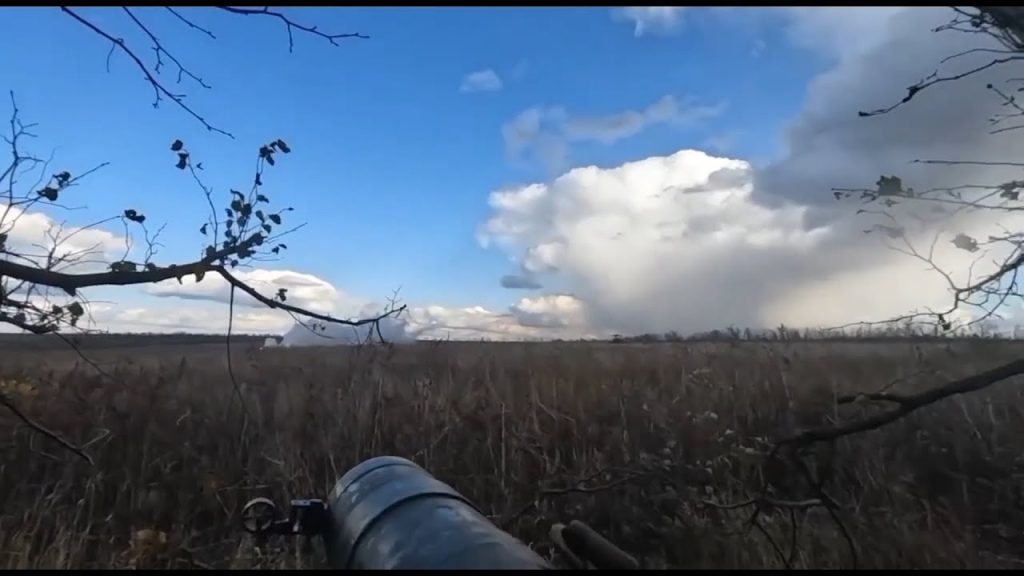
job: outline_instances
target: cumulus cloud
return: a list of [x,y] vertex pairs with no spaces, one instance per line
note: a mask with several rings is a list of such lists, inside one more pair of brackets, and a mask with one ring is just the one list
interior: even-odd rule
[[[226,333],[229,323],[230,286],[217,274],[207,274],[200,283],[192,275],[151,285],[118,288],[113,302],[105,300],[88,304],[82,327],[125,333]],[[523,299],[501,313],[478,307],[413,306],[403,317],[385,319],[381,324],[381,332],[387,341],[402,342],[416,338],[499,339],[527,339],[576,335],[582,332],[579,307],[570,296],[559,295]],[[287,289],[288,302],[300,307],[345,318],[359,318],[378,315],[384,306],[351,295],[316,275],[290,270],[235,270],[236,277],[268,296],[273,296],[279,288]],[[284,345],[339,345],[365,341],[370,326],[354,327],[329,324],[315,334],[285,313],[267,308],[244,293],[236,292],[236,306],[232,321],[233,332],[284,334]],[[60,231],[65,251],[88,253],[88,262],[63,270],[75,273],[105,271],[109,261],[120,259],[124,254],[125,238],[106,230],[65,225]],[[46,246],[61,223],[41,212],[20,213],[14,208],[6,221],[18,224],[10,228],[6,244],[10,250],[29,254],[40,251],[34,244]],[[522,289],[540,288],[527,274],[504,282]],[[39,305],[45,304],[46,293],[39,293],[32,298]],[[0,329],[6,332],[17,330],[4,324]]]
[[521,299],[504,311],[497,311],[479,306],[456,307],[434,306],[417,307],[410,310],[406,318],[409,334],[421,339],[488,340],[532,340],[566,338],[595,337],[603,334],[588,327],[583,302],[565,293]]
[[[0,230],[6,234],[5,244],[8,251],[21,255],[39,266],[45,266],[47,252],[55,245],[54,257],[66,261],[55,268],[63,272],[82,273],[106,270],[108,261],[125,255],[125,237],[96,226],[77,226],[55,218],[41,211],[27,211],[12,205],[0,226]],[[7,210],[5,205],[0,214]]]
[[[1000,107],[984,84],[1009,77],[998,70],[928,89],[891,114],[861,119],[856,112],[892,104],[945,57],[983,44],[976,35],[930,32],[950,16],[948,8],[792,8],[760,13],[784,25],[787,40],[830,60],[829,68],[809,84],[802,109],[790,123],[779,160],[759,170],[740,158],[721,157],[727,149],[720,140],[714,155],[693,149],[609,167],[579,166],[547,181],[493,191],[489,198],[491,214],[478,233],[481,244],[511,254],[520,269],[500,280],[505,287],[539,290],[542,285],[558,285],[562,293],[530,295],[499,311],[479,306],[416,306],[388,329],[404,337],[521,339],[571,337],[673,330],[688,332],[729,326],[829,326],[857,320],[878,320],[925,306],[941,307],[951,300],[942,279],[919,262],[885,248],[876,234],[862,234],[871,221],[853,214],[858,206],[834,201],[831,187],[872,187],[880,174],[896,174],[915,189],[973,183],[997,183],[1020,176],[1013,168],[908,164],[915,158],[1015,161],[1022,153],[1024,131],[990,136],[987,118]],[[514,158],[532,155],[562,167],[573,142],[613,143],[639,134],[651,126],[708,119],[722,110],[667,97],[644,108],[601,116],[574,116],[561,107],[532,107],[502,127],[508,152]],[[187,321],[209,326],[222,321],[204,307],[215,303],[193,300],[150,322],[177,325]],[[305,277],[288,294],[312,307],[322,301],[338,308],[347,297]],[[1022,217],[1002,215],[998,221],[978,216],[957,219],[948,230],[985,238],[995,223],[1020,230]],[[954,248],[947,235],[937,246],[937,259],[962,278],[976,256]],[[984,54],[971,54],[943,64],[941,73],[954,74],[977,64]],[[227,297],[223,286],[190,287],[218,303]],[[126,309],[120,319],[142,322],[146,314]],[[919,245],[928,238],[928,227],[908,232]],[[246,318],[247,326],[270,326],[271,319]],[[280,278],[266,278],[270,294]]]
[[[803,326],[827,326],[864,319],[883,319],[923,305],[940,306],[949,300],[941,278],[905,256],[884,249],[875,238],[861,233],[867,223],[848,218],[814,227],[807,222],[808,207],[793,203],[766,206],[755,197],[752,167],[744,161],[711,156],[701,151],[685,150],[666,157],[654,157],[608,169],[589,167],[575,169],[551,182],[498,191],[490,195],[494,216],[481,228],[480,240],[486,246],[494,245],[521,259],[525,269],[559,276],[576,294],[569,301],[550,295],[537,300],[523,299],[512,308],[520,325],[531,327],[584,327],[597,332],[702,331],[728,326],[774,327],[781,323]],[[937,259],[964,273],[974,256],[945,243],[937,247]],[[985,224],[963,221],[959,230],[981,236]],[[925,229],[912,238],[920,245],[928,239]]]
[[[794,34],[809,45],[827,49],[839,38],[863,33],[865,41],[849,48],[850,52],[810,84],[804,108],[787,130],[785,157],[758,175],[757,193],[817,205],[832,205],[830,187],[870,187],[881,174],[897,174],[916,189],[1009,178],[1010,170],[987,167],[939,167],[909,163],[915,159],[969,160],[1018,159],[1024,143],[1018,135],[992,136],[986,119],[999,110],[999,103],[985,87],[987,82],[999,83],[1008,76],[998,69],[956,82],[943,83],[920,93],[910,102],[888,114],[861,119],[856,112],[889,106],[904,96],[908,87],[932,72],[940,60],[967,49],[986,45],[978,36],[954,32],[932,33],[931,29],[949,20],[951,12],[944,8],[856,10],[851,8],[792,12]],[[942,74],[956,74],[987,60],[988,54],[972,54],[951,61],[939,68]]]
[[502,132],[508,156],[515,160],[529,155],[544,162],[550,169],[559,170],[565,166],[570,144],[578,142],[596,142],[606,145],[611,145],[623,139],[635,136],[652,126],[665,125],[684,127],[714,118],[724,110],[724,104],[702,105],[690,99],[681,100],[671,95],[666,95],[641,110],[630,110],[604,115],[572,115],[562,106],[540,106],[528,108],[502,126]]
[[[589,326],[619,332],[715,328],[724,324],[761,325],[759,304],[784,289],[777,272],[782,267],[806,268],[805,257],[828,238],[828,229],[803,229],[803,207],[791,206],[773,211],[752,201],[751,168],[745,161],[713,157],[699,151],[686,150],[667,157],[650,158],[609,169],[590,167],[574,169],[549,183],[498,191],[489,198],[494,214],[479,233],[484,246],[495,245],[522,259],[524,269],[560,275],[587,306]],[[536,305],[522,310],[537,313]]]
[[490,69],[485,69],[468,74],[463,79],[460,86],[460,92],[467,93],[500,91],[503,86],[502,80],[494,70]]
[[549,328],[558,328],[581,327],[585,324],[584,304],[572,295],[564,294],[551,294],[533,298],[524,298],[511,307],[511,312],[521,325],[526,327]]
[[[381,324],[381,333],[388,342],[400,343],[416,340],[492,340],[496,341],[591,337],[597,335],[586,327],[582,302],[565,293],[531,298],[523,298],[503,312],[479,306],[456,307],[433,305],[411,307],[399,317],[384,319]],[[329,325],[315,333],[304,326],[296,325],[284,335],[282,344],[286,346],[316,346],[349,345],[376,339],[376,333],[370,333],[369,326],[357,327]]]
[[670,7],[666,6],[644,7],[635,6],[615,9],[613,13],[615,19],[632,23],[635,37],[639,37],[649,34],[668,34],[676,31],[681,23],[684,7]]
[[[93,303],[88,306],[89,321],[85,327],[119,333],[169,333],[178,332],[220,334],[227,333],[229,320],[227,307],[218,303],[197,301],[184,305],[168,305],[159,301],[150,300],[131,304]],[[287,314],[265,308],[260,310],[246,309],[236,310],[233,316],[232,327],[234,333],[282,333],[295,323]]]
[[[286,289],[287,303],[315,312],[353,314],[356,308],[365,303],[340,291],[327,281],[314,275],[288,270],[253,269],[236,271],[233,275],[267,297],[273,297],[279,289]],[[150,295],[163,298],[177,298],[189,300],[204,300],[225,303],[230,302],[230,285],[218,274],[206,274],[201,282],[197,282],[194,275],[184,276],[181,285],[174,279],[148,286],[146,290]],[[262,304],[246,294],[236,291],[236,303],[243,306],[262,308]]]
[[[803,109],[790,124],[782,159],[756,172],[747,162],[692,150],[630,162],[614,168],[581,167],[546,182],[496,191],[489,196],[493,214],[480,231],[481,244],[506,250],[530,272],[557,276],[582,303],[588,328],[630,333],[667,330],[698,331],[730,325],[763,327],[777,325],[827,326],[851,321],[884,319],[916,309],[947,305],[951,298],[943,279],[918,261],[886,249],[875,235],[862,234],[872,221],[854,216],[857,205],[836,203],[831,187],[872,187],[880,174],[897,174],[916,189],[979,182],[995,184],[1012,178],[1011,170],[976,166],[944,167],[907,164],[913,158],[1014,160],[1024,142],[1015,132],[1001,138],[989,135],[986,120],[999,106],[984,87],[998,75],[941,85],[888,115],[861,119],[856,112],[891,104],[944,57],[980,45],[976,37],[956,33],[932,34],[931,29],[949,19],[949,9],[791,9],[783,14],[789,21],[787,35],[794,43],[830,55],[834,66],[811,82]],[[953,231],[985,238],[996,221],[977,215],[946,222],[950,233],[937,246],[936,259],[963,280],[975,257],[949,243]],[[547,116],[567,126],[564,116],[536,111],[520,120],[513,144],[543,134]],[[979,64],[972,54],[947,63],[944,72],[953,74]],[[906,232],[917,245],[927,242],[934,227],[928,225]],[[1014,230],[1024,222],[1001,214],[998,222]],[[836,41],[857,37],[855,47]]]

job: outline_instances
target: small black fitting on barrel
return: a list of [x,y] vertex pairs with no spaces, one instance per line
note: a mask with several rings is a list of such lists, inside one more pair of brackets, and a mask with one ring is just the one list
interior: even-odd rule
[[460,494],[412,462],[403,458],[384,456],[367,460],[348,471],[336,484],[328,503],[332,519],[330,532],[324,535],[329,566],[342,569],[551,569],[550,565],[523,543],[494,525]]

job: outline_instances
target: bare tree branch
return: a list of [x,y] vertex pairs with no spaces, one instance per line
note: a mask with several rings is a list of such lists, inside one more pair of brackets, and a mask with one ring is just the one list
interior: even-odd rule
[[289,52],[293,52],[294,44],[292,30],[295,29],[315,35],[327,40],[332,46],[339,46],[336,40],[349,38],[368,39],[370,37],[359,33],[330,34],[321,31],[315,26],[305,26],[296,23],[280,12],[272,11],[267,6],[260,9],[255,8],[218,6],[219,9],[228,12],[245,16],[256,15],[260,15],[272,17],[282,21],[285,25],[287,30],[289,43]]
[[[166,98],[199,122],[209,131],[235,138],[230,132],[215,126],[185,102],[186,94],[172,92],[158,79],[163,65],[163,57],[167,57],[177,68],[177,84],[185,75],[207,90],[212,87],[174,56],[129,7],[121,7],[134,24],[139,29],[150,39],[157,63],[151,68],[145,64],[135,51],[126,41],[86,18],[69,6],[60,6],[62,12],[112,44],[106,60],[109,73],[111,57],[117,50],[128,56],[142,72],[146,80],[154,90],[154,109]],[[265,7],[261,9],[244,7],[216,7],[221,11],[241,16],[260,15],[277,19],[285,25],[288,34],[289,52],[293,52],[294,44],[293,30],[323,38],[334,46],[340,46],[338,41],[344,39],[369,39],[366,35],[355,33],[332,34],[319,30],[317,26],[299,24],[283,13]],[[171,7],[164,6],[165,10],[191,29],[196,30],[216,41],[216,37],[211,31],[196,24]]]
[[159,74],[162,63],[161,54],[166,55],[178,68],[178,75],[177,82],[180,83],[183,75],[190,77],[203,88],[210,89],[211,87],[200,78],[187,69],[170,53],[165,49],[158,39],[131,11],[128,7],[122,7],[123,10],[136,25],[150,38],[153,43],[153,49],[156,55],[157,61],[154,71]]
[[762,498],[752,498],[744,501],[733,503],[720,503],[709,500],[701,500],[703,504],[716,509],[723,510],[733,510],[755,506],[792,509],[803,509],[824,506],[824,504],[821,500],[816,498],[797,501],[789,501],[772,498],[764,497]]
[[1020,6],[1006,7],[975,6],[974,13],[958,7],[953,8],[957,16],[948,23],[935,29],[936,32],[949,30],[984,35],[994,39],[1004,46],[1005,50],[978,48],[963,51],[943,59],[940,64],[969,54],[986,53],[1006,55],[957,74],[942,75],[936,70],[920,81],[908,87],[904,98],[892,105],[871,111],[857,113],[862,117],[886,114],[907,103],[927,89],[940,84],[961,80],[975,75],[983,71],[1008,63],[1024,59],[1024,10]]
[[907,88],[906,96],[895,104],[871,111],[862,111],[857,114],[862,117],[867,117],[889,113],[895,109],[909,102],[923,90],[938,84],[955,81],[968,77],[993,67],[1010,62],[1024,60],[1024,55],[1015,55],[996,59],[965,72],[947,76],[939,76],[937,72],[933,73],[923,80]]
[[94,465],[93,459],[81,449],[62,438],[61,436],[35,421],[22,412],[13,401],[4,394],[0,393],[0,404],[17,417],[27,426],[34,431],[52,440],[60,445],[65,449],[69,451],[88,462],[90,466]]
[[[67,170],[48,176],[49,161],[25,154],[18,141],[35,136],[21,120],[13,92],[9,135],[0,136],[10,146],[11,160],[0,172],[0,201],[5,202],[0,217],[0,321],[34,334],[55,333],[100,373],[109,377],[60,331],[69,328],[85,332],[78,324],[79,318],[91,318],[89,302],[81,292],[90,287],[152,284],[193,274],[199,283],[207,273],[216,273],[228,283],[231,300],[227,342],[229,374],[239,399],[243,400],[231,364],[230,350],[235,290],[240,290],[265,306],[286,312],[298,321],[300,317],[356,327],[366,325],[383,341],[379,322],[406,310],[392,301],[382,313],[372,318],[349,320],[309,311],[285,302],[285,288],[268,298],[227,270],[288,249],[279,239],[302,227],[302,223],[280,233],[283,210],[270,211],[268,198],[262,192],[264,167],[275,165],[275,153],[288,154],[291,148],[280,138],[260,148],[253,182],[248,196],[232,189],[225,219],[218,217],[212,190],[200,179],[201,163],[193,164],[191,155],[179,139],[170,148],[178,157],[177,169],[187,169],[204,194],[211,213],[199,231],[207,237],[212,227],[213,237],[200,258],[183,264],[157,265],[154,260],[159,251],[162,225],[152,228],[146,224],[146,216],[131,207],[118,216],[105,218],[84,227],[70,227],[64,222],[52,224],[39,241],[33,236],[11,236],[21,231],[21,219],[27,214],[39,214],[37,207],[67,208],[57,200],[67,189],[105,164],[73,177]],[[233,138],[232,134],[215,126],[185,102],[186,94],[173,92],[159,79],[165,63],[177,68],[177,84],[187,77],[206,90],[212,88],[168,48],[133,8],[120,7],[133,25],[149,39],[156,61],[149,67],[126,40],[83,15],[79,8],[60,6],[62,12],[110,44],[106,68],[115,52],[123,53],[135,64],[154,91],[154,108],[167,98],[210,131]],[[294,46],[293,30],[323,38],[333,45],[346,38],[368,38],[360,34],[329,34],[313,26],[298,24],[281,12],[268,9],[220,7],[220,11],[242,16],[261,15],[280,20],[287,29],[290,53]],[[117,220],[124,226],[124,251],[119,260],[110,262],[111,246],[88,241],[85,246],[67,244],[77,235]],[[23,414],[7,397],[0,397],[0,403],[32,428],[92,463],[88,455]],[[216,40],[216,35],[167,5],[164,10],[186,26]],[[104,272],[71,272],[69,268],[85,264],[109,266]],[[21,193],[25,183],[19,180],[38,170],[37,182]],[[142,249],[133,241],[132,232],[141,230]],[[61,291],[66,300],[55,303],[53,291]],[[128,260],[139,250],[138,263]]]
[[[952,396],[981,390],[997,383],[1019,375],[1024,374],[1024,360],[1016,360],[985,372],[954,381],[913,395],[884,394],[874,393],[855,395],[854,399],[863,398],[870,400],[880,400],[896,403],[896,408],[867,418],[839,426],[820,428],[805,431],[780,441],[780,445],[804,445],[813,443],[834,441],[839,438],[876,429],[896,421],[917,410]],[[841,399],[848,403],[850,399],[845,397]]]
[[181,21],[191,28],[199,31],[216,41],[216,36],[209,30],[197,25],[183,16],[173,8],[166,6],[164,8]]
[[130,49],[122,38],[115,38],[106,32],[67,7],[61,5],[61,10],[83,25],[110,42],[115,47],[119,49],[131,59],[143,73],[146,79],[154,89],[155,94],[154,107],[158,107],[161,100],[165,96],[203,125],[207,130],[227,136],[233,139],[234,137],[231,133],[215,127],[208,122],[183,101],[184,95],[170,92],[153,74],[135,53]]

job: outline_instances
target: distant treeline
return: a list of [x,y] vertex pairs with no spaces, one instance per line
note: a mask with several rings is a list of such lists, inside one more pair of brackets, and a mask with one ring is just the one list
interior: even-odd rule
[[[700,342],[727,342],[878,341],[911,340],[919,341],[982,340],[1024,340],[1024,328],[1018,327],[1009,333],[983,328],[976,328],[970,332],[959,331],[939,332],[918,327],[888,325],[884,326],[860,326],[844,329],[795,329],[783,326],[773,329],[741,329],[733,327],[684,335],[675,331],[634,335],[616,335],[608,339],[575,340],[579,342],[644,343]],[[0,350],[47,350],[66,349],[69,341],[80,349],[85,350],[163,346],[224,345],[226,334],[154,333],[132,333],[128,334],[72,334],[62,335],[0,334]],[[251,335],[240,334],[231,336],[234,345],[263,345],[269,337],[280,341],[280,335]],[[569,342],[574,341],[556,338],[555,342]],[[531,342],[544,342],[537,338]],[[473,341],[489,341],[487,338]]]
[[[64,335],[0,334],[0,349],[41,350],[68,349],[68,341],[80,349],[132,348],[154,346],[183,346],[217,344],[224,344],[226,336],[213,334],[163,333],[134,333],[132,334],[68,334]],[[268,336],[260,335],[232,335],[232,344],[262,344]]]
[[969,339],[1004,340],[1015,340],[1024,338],[1024,329],[1016,328],[1009,333],[995,330],[989,327],[979,326],[969,331],[957,330],[945,332],[919,326],[899,325],[886,325],[882,326],[859,326],[841,329],[796,329],[783,326],[773,329],[741,329],[733,327],[683,335],[674,331],[661,334],[649,333],[634,336],[614,335],[610,342],[617,343],[685,342],[700,341],[837,341],[862,340],[873,341],[896,340],[930,340],[943,341]]

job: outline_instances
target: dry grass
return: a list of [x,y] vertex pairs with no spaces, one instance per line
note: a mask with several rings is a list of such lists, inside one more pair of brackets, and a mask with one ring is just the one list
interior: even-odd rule
[[[317,553],[290,541],[275,542],[271,549],[257,551],[237,527],[236,515],[246,500],[259,494],[275,498],[324,495],[345,470],[370,456],[391,454],[409,457],[468,496],[499,523],[510,519],[544,490],[568,486],[611,467],[587,485],[615,483],[622,471],[667,466],[663,475],[624,483],[597,494],[548,495],[508,525],[508,530],[550,555],[546,534],[550,523],[580,518],[652,567],[772,567],[781,565],[770,543],[758,532],[745,531],[746,513],[708,509],[699,500],[743,500],[757,487],[760,456],[769,440],[835,413],[831,400],[837,393],[876,388],[898,377],[938,370],[940,379],[965,375],[1019,355],[1021,347],[990,342],[947,350],[937,345],[781,344],[700,345],[478,344],[419,344],[387,355],[378,350],[238,350],[234,365],[251,415],[245,426],[232,392],[221,347],[149,349],[139,352],[91,352],[121,383],[108,382],[65,353],[6,354],[0,366],[6,389],[28,412],[89,451],[97,463],[94,469],[29,431],[6,414],[0,415],[0,437],[5,443],[0,470],[0,568],[185,567],[309,567],[318,565]],[[1024,408],[1020,383],[1004,383],[973,396],[948,400],[877,432],[840,442],[834,455],[836,477],[830,492],[845,508],[841,517],[859,546],[861,567],[1021,567],[1024,556]],[[850,562],[845,542],[824,511],[813,511],[800,523],[796,567],[843,567]],[[766,519],[766,530],[787,550],[791,529],[785,514]],[[844,419],[868,407],[848,407]],[[912,378],[909,387],[935,381]]]

